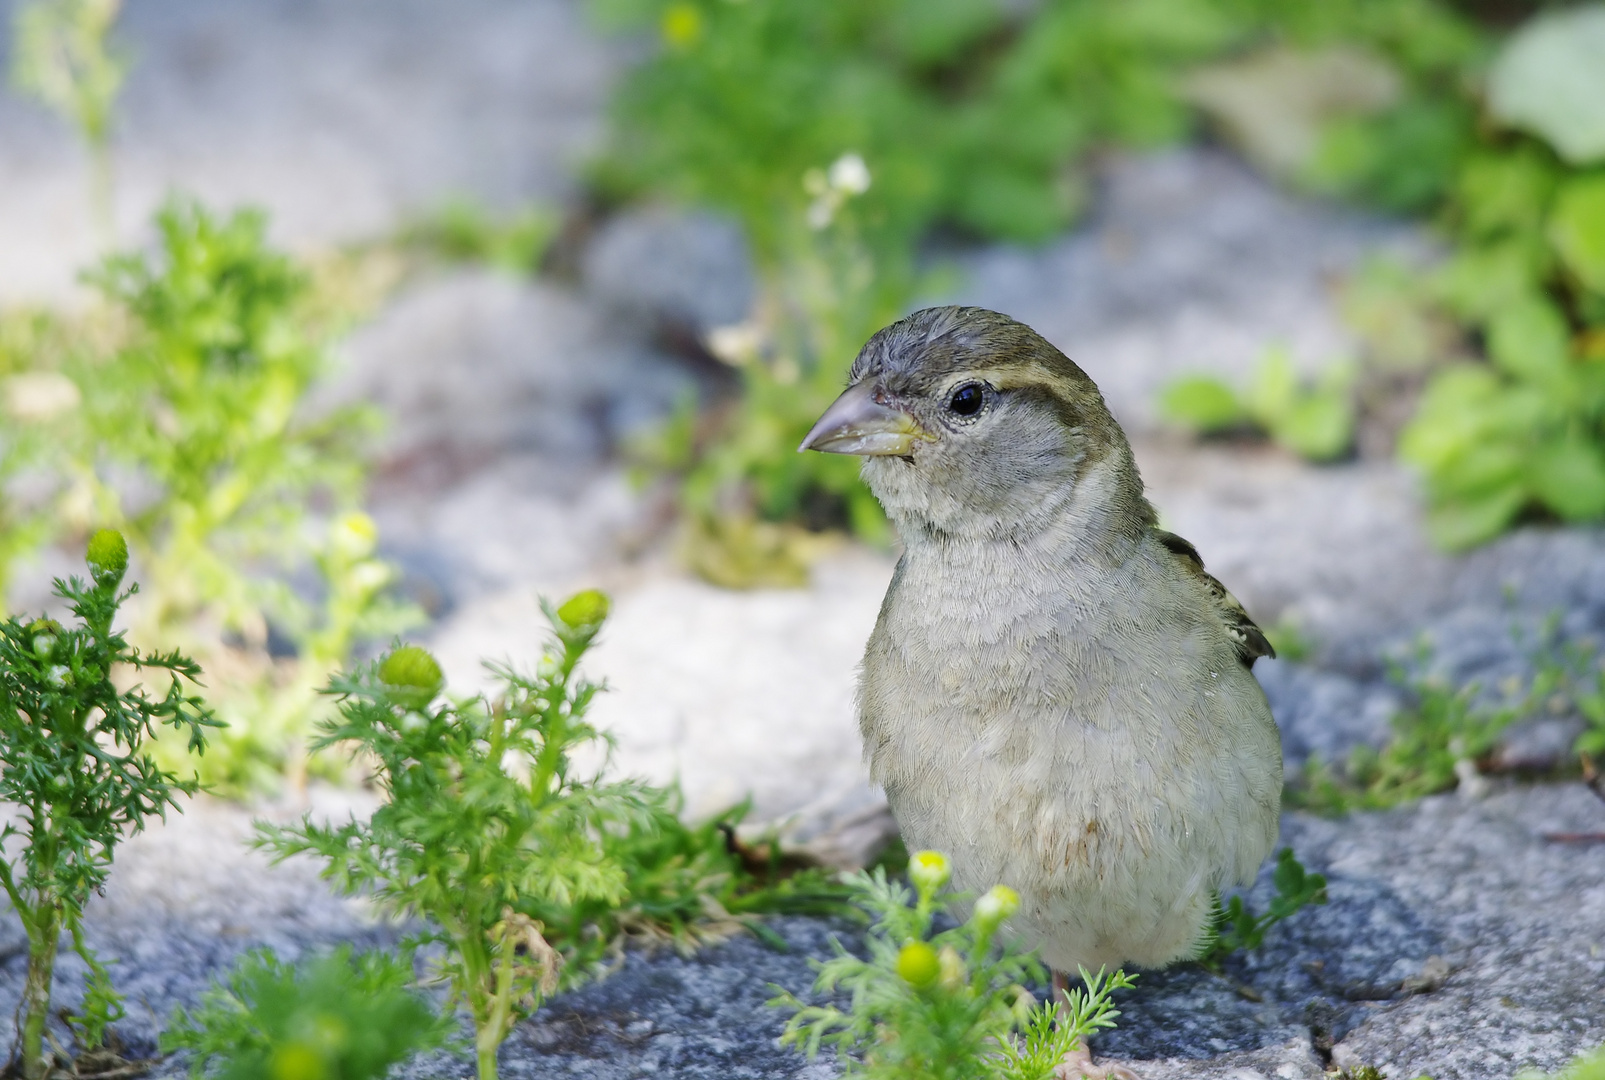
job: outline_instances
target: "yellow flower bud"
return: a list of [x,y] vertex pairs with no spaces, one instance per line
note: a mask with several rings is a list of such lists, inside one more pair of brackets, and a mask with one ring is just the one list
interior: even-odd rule
[[417,645],[405,645],[393,651],[380,664],[378,675],[396,703],[408,708],[422,708],[435,698],[443,686],[444,678],[438,663],[428,651]]
[[670,5],[662,15],[661,30],[665,41],[674,49],[685,49],[696,43],[703,33],[703,18],[701,12],[691,3],[682,2]]
[[351,559],[364,559],[373,553],[377,542],[377,527],[370,516],[358,510],[343,515],[335,521],[331,530],[330,538],[335,549]]
[[568,599],[559,607],[557,612],[559,619],[571,628],[579,629],[599,624],[607,618],[610,608],[610,603],[606,594],[598,590],[590,589],[577,593]]
[[951,946],[945,946],[941,951],[938,958],[941,984],[950,989],[957,989],[965,983],[967,974],[964,962],[958,952]]
[[304,1041],[285,1043],[273,1051],[269,1064],[269,1070],[274,1080],[324,1080],[328,1070],[322,1055]]
[[941,975],[941,965],[936,949],[924,942],[911,942],[900,950],[896,964],[897,975],[916,989],[925,989],[934,984]]
[[942,853],[927,849],[911,856],[908,867],[908,876],[922,897],[929,897],[946,885],[952,875],[949,861]]
[[1019,910],[1020,898],[1016,891],[1004,885],[997,885],[992,888],[975,903],[972,919],[988,933],[992,932],[1003,921],[1013,916]]
[[38,659],[47,660],[52,656],[59,639],[61,628],[55,621],[47,618],[33,620],[26,628],[26,633],[30,635],[32,649]]
[[86,560],[90,567],[92,575],[97,584],[115,586],[121,579],[128,564],[128,549],[125,539],[118,531],[110,529],[101,529],[92,536],[87,546]]

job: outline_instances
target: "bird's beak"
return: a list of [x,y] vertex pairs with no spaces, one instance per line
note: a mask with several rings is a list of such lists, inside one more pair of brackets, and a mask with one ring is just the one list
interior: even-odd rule
[[799,452],[809,450],[867,456],[907,456],[915,440],[931,438],[910,414],[877,402],[873,381],[866,381],[848,388],[822,415],[799,446]]

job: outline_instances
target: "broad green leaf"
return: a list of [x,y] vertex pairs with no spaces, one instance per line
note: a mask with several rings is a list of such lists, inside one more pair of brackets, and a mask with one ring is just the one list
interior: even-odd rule
[[1568,521],[1589,521],[1605,517],[1605,458],[1601,446],[1574,435],[1535,449],[1530,462],[1530,483],[1538,499]]
[[[1548,233],[1553,248],[1566,268],[1595,293],[1605,294],[1605,175],[1596,174],[1571,180],[1560,190],[1550,217]],[[1605,67],[1605,53],[1599,62]]]
[[1321,389],[1313,392],[1297,401],[1272,429],[1273,439],[1307,459],[1315,461],[1328,461],[1343,455],[1352,443],[1355,419],[1353,402],[1346,389]]
[[1246,411],[1232,388],[1217,378],[1201,375],[1192,375],[1176,379],[1163,389],[1159,401],[1161,412],[1170,420],[1203,432],[1219,431],[1242,423],[1246,418]]
[[1290,354],[1284,348],[1270,348],[1264,353],[1256,367],[1244,396],[1244,401],[1248,411],[1255,421],[1267,430],[1273,430],[1279,421],[1296,403],[1298,390],[1297,377]]
[[1459,500],[1430,508],[1427,519],[1428,531],[1434,542],[1450,551],[1463,550],[1492,539],[1511,525],[1526,502],[1526,493],[1518,484],[1487,493],[1478,499]]
[[1529,131],[1546,140],[1566,161],[1578,166],[1605,159],[1605,35],[1605,4],[1595,3],[1542,15],[1529,21],[1512,37],[1493,65],[1488,82],[1488,103],[1494,116],[1507,124]]
[[1530,232],[1540,227],[1556,182],[1555,170],[1546,153],[1532,144],[1524,144],[1513,151],[1483,152],[1468,160],[1462,169],[1454,198],[1466,227],[1474,235],[1485,236],[1506,231]]
[[1564,317],[1549,300],[1532,296],[1509,305],[1492,319],[1488,328],[1488,351],[1495,364],[1510,375],[1537,383],[1552,384],[1564,378],[1570,356],[1570,334]]
[[1516,237],[1492,243],[1464,248],[1451,257],[1431,281],[1432,291],[1458,316],[1475,324],[1491,318],[1507,305],[1537,292],[1549,266],[1549,254],[1543,244],[1527,237]]
[[1498,376],[1486,367],[1466,364],[1448,368],[1438,373],[1428,385],[1414,417],[1400,433],[1399,450],[1402,459],[1431,473],[1444,467],[1469,444],[1483,437],[1487,427],[1488,405],[1498,399],[1502,388]]

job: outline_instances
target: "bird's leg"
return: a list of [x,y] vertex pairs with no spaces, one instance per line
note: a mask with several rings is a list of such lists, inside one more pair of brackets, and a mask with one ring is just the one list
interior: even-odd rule
[[[1117,1063],[1095,1064],[1084,1040],[1066,1053],[1054,1072],[1054,1080],[1141,1080],[1131,1069]],[[1055,998],[1067,1009],[1068,1003],[1069,977],[1062,972],[1053,971],[1052,981]]]

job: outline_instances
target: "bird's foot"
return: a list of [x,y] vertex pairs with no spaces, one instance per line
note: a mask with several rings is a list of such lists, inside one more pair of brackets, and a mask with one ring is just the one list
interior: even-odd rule
[[1094,1064],[1090,1050],[1083,1043],[1067,1053],[1054,1072],[1054,1080],[1141,1080],[1137,1073],[1119,1063]]

